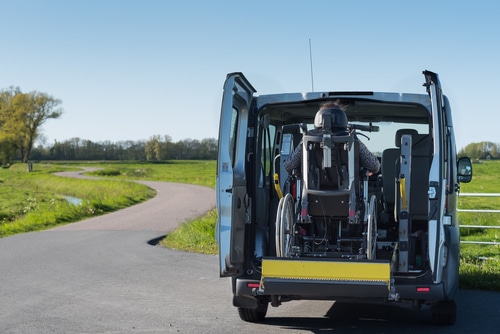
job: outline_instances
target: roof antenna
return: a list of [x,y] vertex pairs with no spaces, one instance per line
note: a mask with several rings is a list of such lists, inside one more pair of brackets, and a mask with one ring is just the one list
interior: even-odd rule
[[313,70],[312,53],[311,43],[311,39],[309,37],[309,43],[310,59],[310,64],[311,78],[312,92],[314,92],[314,87]]

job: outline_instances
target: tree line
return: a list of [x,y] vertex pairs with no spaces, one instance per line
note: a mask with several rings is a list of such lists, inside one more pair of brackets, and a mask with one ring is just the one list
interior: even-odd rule
[[459,151],[458,155],[459,157],[466,156],[474,160],[500,159],[500,144],[495,143],[491,142],[480,142],[478,143],[473,143],[469,144],[464,148]]
[[73,161],[92,160],[110,160],[133,161],[151,161],[174,160],[216,160],[217,156],[218,144],[216,139],[186,139],[173,143],[169,135],[165,136],[155,135],[148,140],[142,140],[132,141],[132,140],[113,142],[107,141],[94,142],[90,140],[75,138],[63,141],[56,141],[52,144],[47,146],[40,145],[32,149],[31,156],[31,161],[50,160],[60,161],[63,160]]
[[41,144],[35,147],[35,143],[42,138],[41,127],[47,120],[59,118],[62,114],[61,101],[45,93],[35,91],[26,93],[22,92],[19,87],[11,87],[0,91],[0,164],[5,165],[19,160],[23,162],[45,160],[146,160],[150,161],[171,160],[215,160],[217,156],[217,141],[213,139],[205,139],[201,140],[189,139],[173,142],[170,136],[153,135],[149,140],[111,142],[111,141],[94,142],[76,137],[63,141],[56,141],[52,144],[46,145]]
[[[134,141],[130,140],[117,142],[105,141],[95,142],[75,137],[64,141],[56,141],[51,145],[46,146],[40,145],[32,149],[31,160],[37,161],[42,160],[142,160],[152,161],[173,160],[217,160],[218,141],[212,138],[199,140],[195,139],[185,139],[174,143],[170,136],[153,135],[149,140],[140,140]],[[470,143],[458,152],[459,157],[466,156],[474,160],[500,159],[500,144],[489,142]]]

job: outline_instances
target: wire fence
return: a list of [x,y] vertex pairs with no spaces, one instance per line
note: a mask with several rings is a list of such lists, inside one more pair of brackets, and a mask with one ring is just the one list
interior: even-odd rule
[[[460,193],[460,197],[500,197],[500,193]],[[456,211],[461,212],[484,213],[500,213],[500,210],[491,209],[459,209]],[[461,240],[460,243],[465,244],[474,244],[495,245],[500,245],[500,242],[490,241],[469,241]],[[495,226],[473,225],[460,225],[460,228],[466,228],[489,229],[500,229],[500,226]]]

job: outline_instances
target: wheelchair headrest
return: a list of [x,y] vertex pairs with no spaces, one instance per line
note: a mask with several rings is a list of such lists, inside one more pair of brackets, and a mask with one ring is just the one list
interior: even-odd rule
[[318,111],[315,116],[314,125],[316,129],[321,129],[337,131],[341,129],[346,129],[348,122],[347,117],[345,113],[342,109],[338,108],[323,108]]

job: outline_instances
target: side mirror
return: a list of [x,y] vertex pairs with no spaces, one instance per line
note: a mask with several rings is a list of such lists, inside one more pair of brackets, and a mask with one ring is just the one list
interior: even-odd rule
[[472,179],[472,165],[471,160],[467,157],[463,157],[458,160],[457,165],[457,171],[458,181],[460,182],[467,183],[471,181]]

